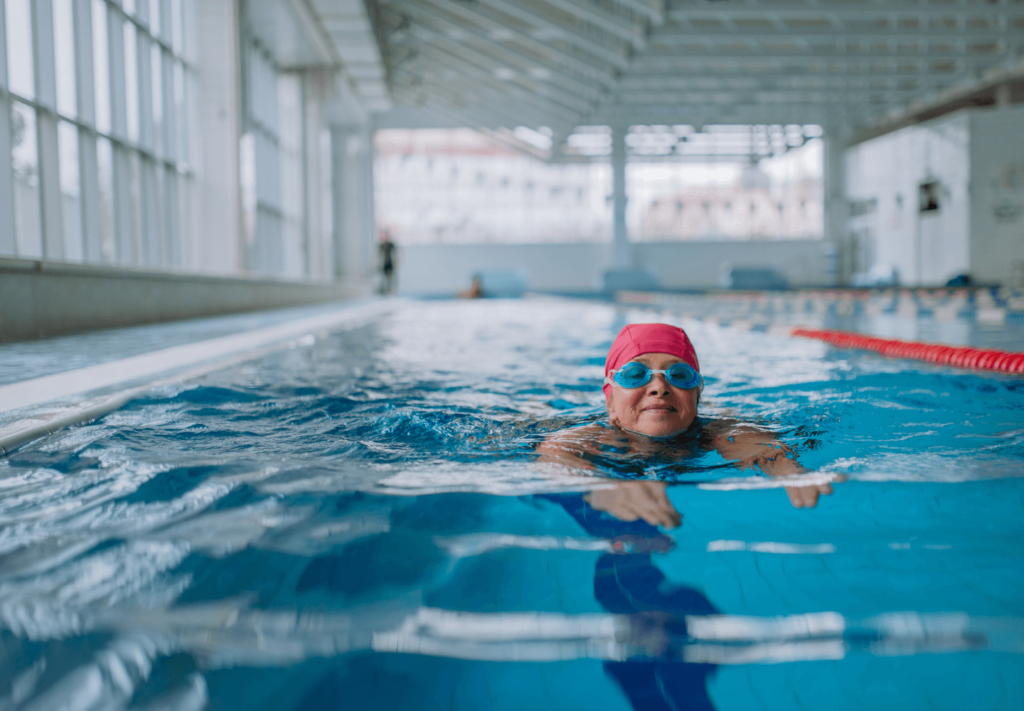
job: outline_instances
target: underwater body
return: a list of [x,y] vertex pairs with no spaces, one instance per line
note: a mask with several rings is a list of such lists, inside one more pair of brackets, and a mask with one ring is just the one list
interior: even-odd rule
[[[1024,703],[1024,418],[1020,378],[924,365],[692,318],[670,309],[539,298],[466,302],[402,302],[373,322],[297,340],[287,347],[183,383],[158,387],[99,419],[21,446],[0,461],[0,708],[424,709],[535,708],[652,709],[1017,709]],[[712,450],[694,446],[687,457],[652,457],[609,448],[585,474],[542,465],[535,449],[554,433],[606,422],[602,364],[613,337],[626,322],[672,322],[688,330],[705,376],[701,420],[738,419],[771,430],[808,471],[797,483],[832,482],[835,491],[810,508],[791,507],[784,482],[739,469]],[[670,529],[618,518],[591,505],[591,493],[619,480],[663,481],[682,524]]]

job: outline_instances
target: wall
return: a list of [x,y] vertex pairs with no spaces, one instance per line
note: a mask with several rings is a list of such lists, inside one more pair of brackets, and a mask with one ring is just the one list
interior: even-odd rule
[[[906,128],[850,148],[846,156],[846,194],[851,203],[874,206],[850,220],[849,227],[860,247],[852,271],[865,271],[876,263],[897,266],[902,284],[942,285],[951,277],[969,270],[970,147],[972,134],[967,113],[958,113],[916,126]],[[940,210],[923,213],[919,211],[920,184],[938,181]]]
[[[523,271],[529,276],[530,289],[563,292],[586,292],[594,290],[611,261],[611,243],[572,243],[568,244],[485,245],[421,245],[400,247],[397,277],[400,292],[404,294],[453,294],[468,287],[474,272],[482,270],[511,269]],[[784,241],[647,242],[633,244],[635,265],[654,272],[665,289],[705,289],[717,287],[723,266],[769,266],[781,270],[794,286],[826,285],[830,266],[826,244],[820,240],[790,240]]]
[[980,282],[1020,285],[1024,274],[1024,107],[972,112],[970,121],[971,133],[970,157],[972,168],[970,217],[971,229],[970,259],[972,276]]
[[335,301],[361,295],[348,285],[231,277],[218,277],[28,260],[0,259],[0,343],[105,328],[117,328],[132,325],[253,310]]

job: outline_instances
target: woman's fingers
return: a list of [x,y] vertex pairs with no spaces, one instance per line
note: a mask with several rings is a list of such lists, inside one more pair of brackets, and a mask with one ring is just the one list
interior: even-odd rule
[[800,487],[786,487],[787,494],[793,507],[798,508],[812,508],[816,506],[820,495],[823,494],[828,495],[834,493],[830,483],[826,483],[821,485],[812,485]]
[[653,526],[662,526],[673,529],[679,525],[681,517],[665,494],[666,484],[662,482],[642,481],[619,482],[614,488],[594,490],[584,498],[596,510],[606,511],[622,521],[630,522],[641,519]]

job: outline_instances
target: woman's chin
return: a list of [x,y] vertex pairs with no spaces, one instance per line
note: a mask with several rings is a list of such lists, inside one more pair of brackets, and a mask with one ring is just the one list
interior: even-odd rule
[[676,436],[686,431],[689,427],[692,421],[684,423],[681,419],[674,418],[670,421],[659,417],[657,422],[647,422],[641,421],[636,423],[634,427],[630,428],[625,428],[632,432],[654,438],[667,438]]

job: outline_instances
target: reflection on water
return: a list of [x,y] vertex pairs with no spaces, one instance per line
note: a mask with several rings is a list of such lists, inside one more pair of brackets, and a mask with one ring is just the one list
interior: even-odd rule
[[[748,476],[712,452],[698,451],[672,471],[666,497],[682,524],[671,529],[619,518],[592,496],[615,482],[536,465],[533,450],[552,432],[600,421],[602,356],[619,322],[645,314],[556,301],[410,305],[368,328],[328,336],[174,389],[159,391],[101,419],[22,448],[0,463],[0,708],[289,708],[714,708],[1018,708],[1024,696],[1021,530],[1021,422],[1015,379],[959,373],[831,352],[821,344],[687,323],[706,371],[704,415],[742,417],[774,431],[812,471],[791,480]],[[831,484],[836,491],[812,509],[793,509],[783,488]],[[604,463],[606,476],[650,476],[646,463],[626,451]]]

